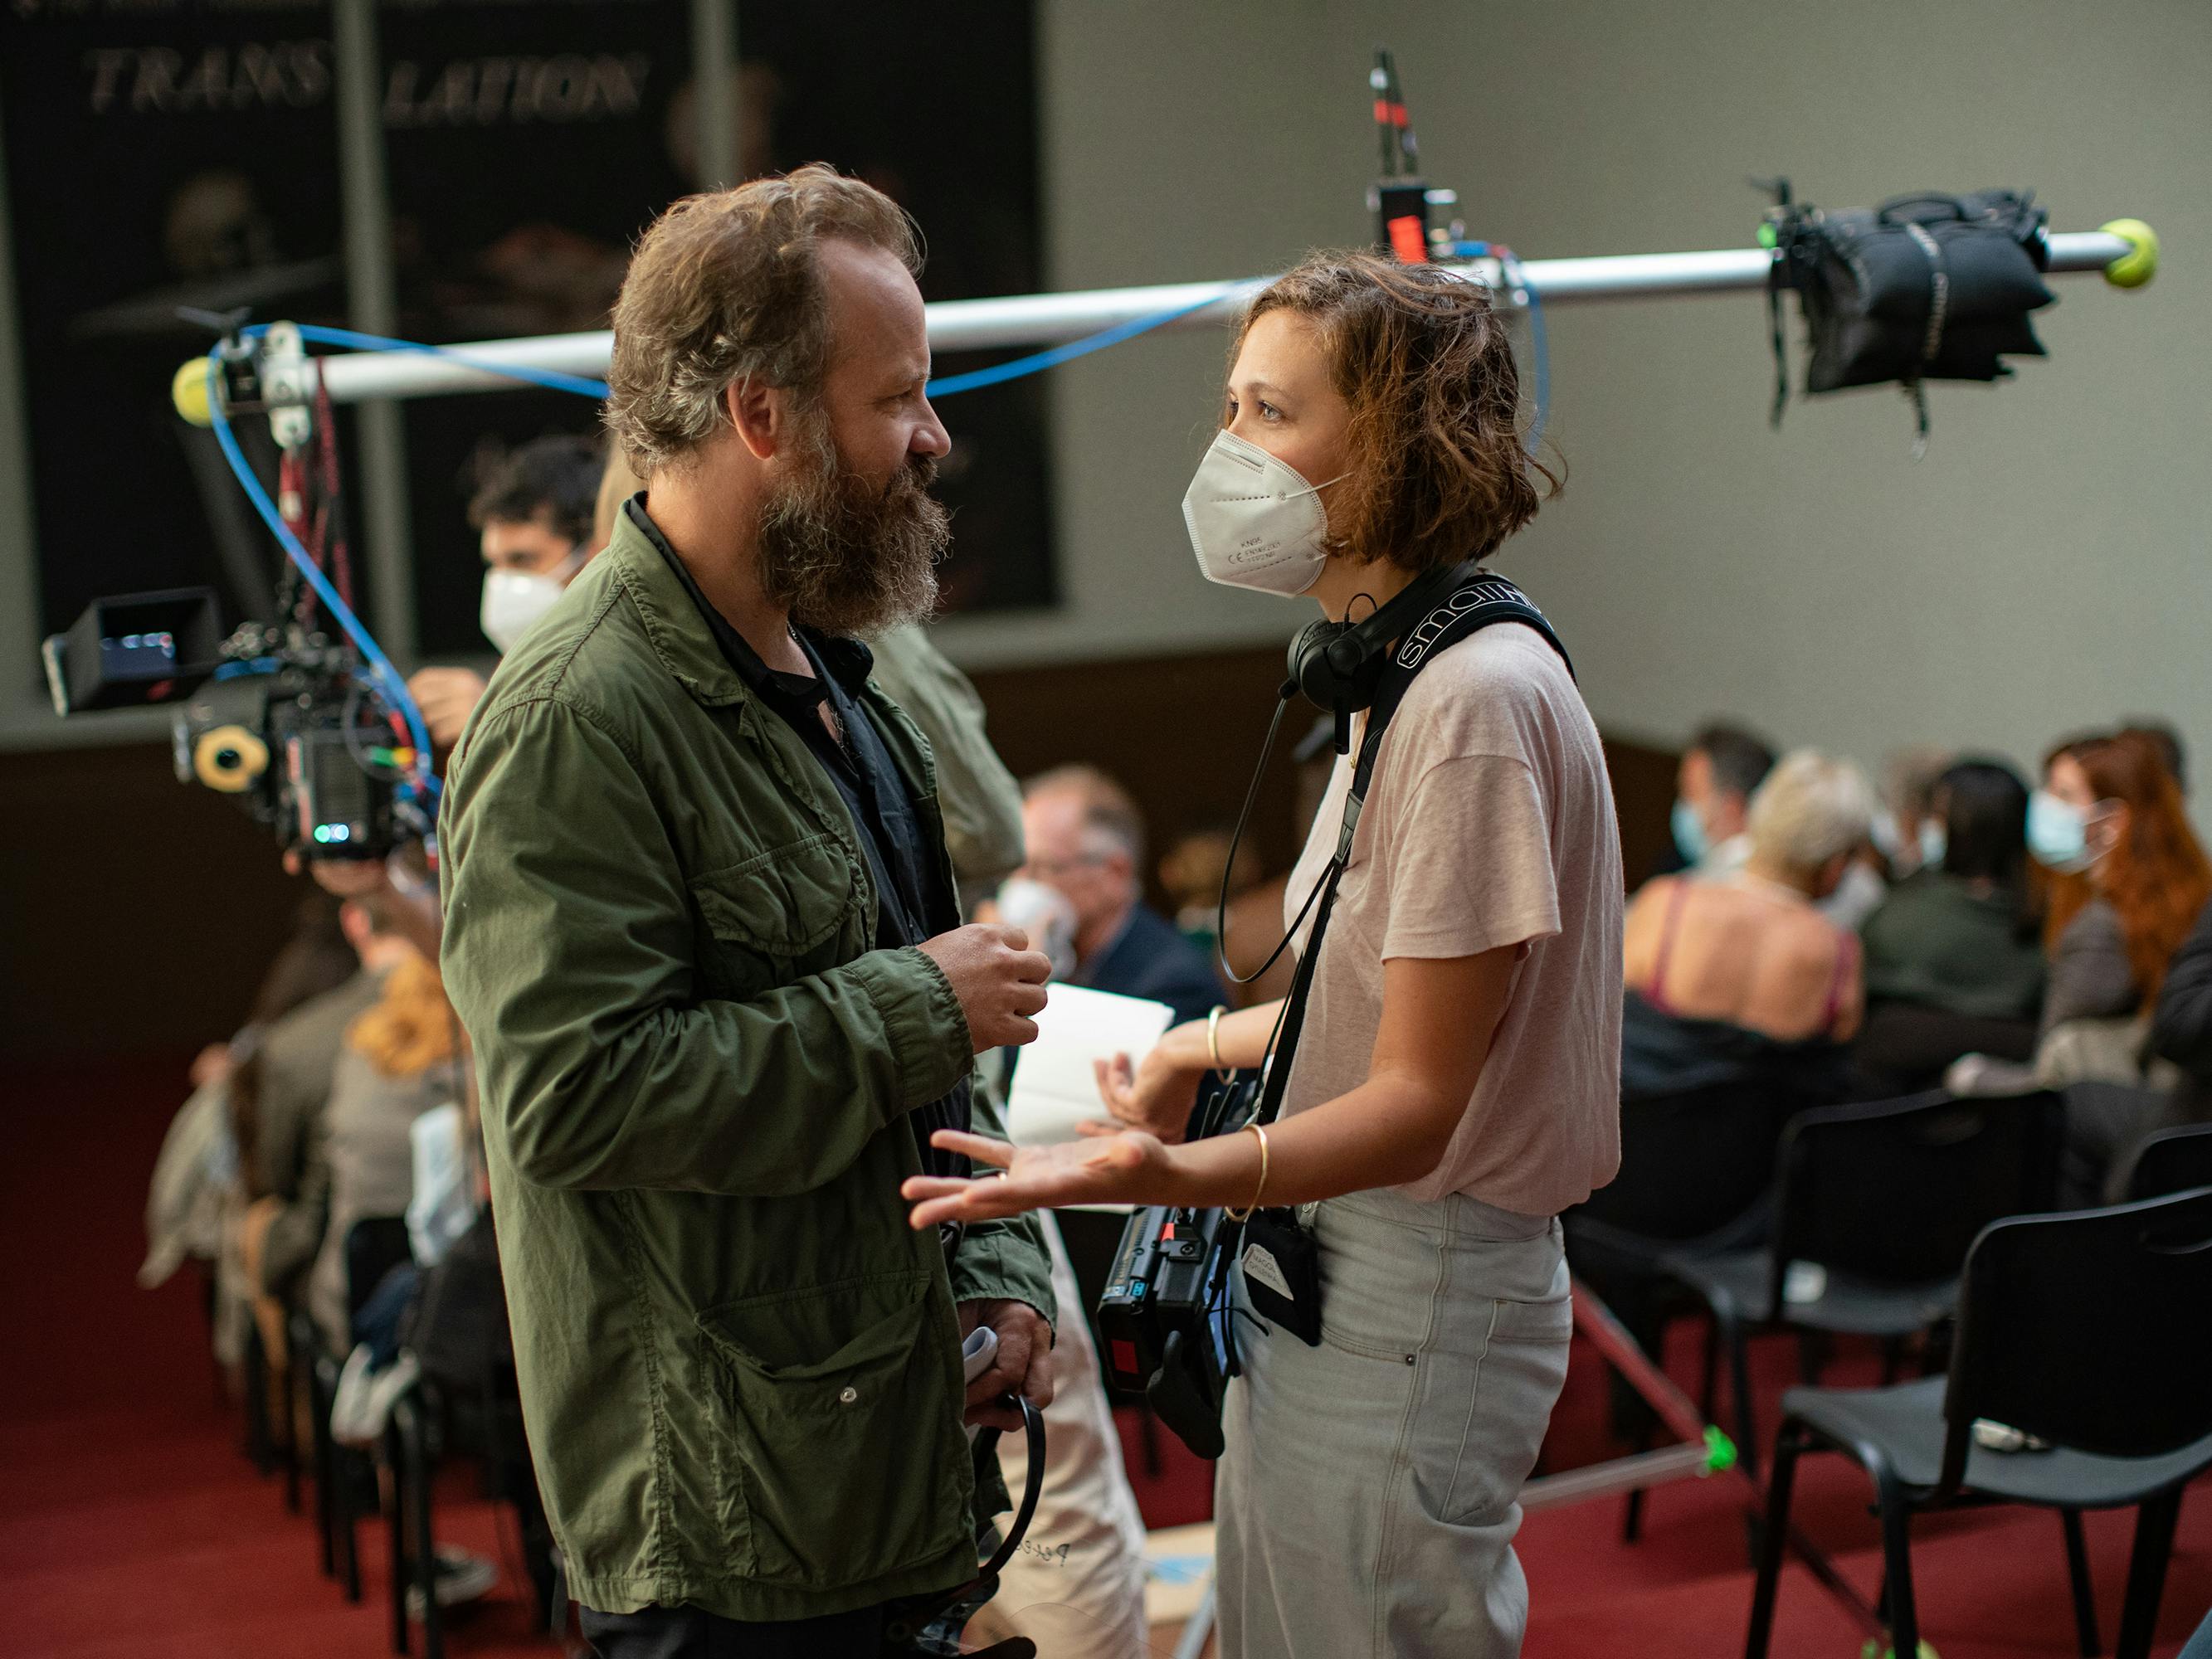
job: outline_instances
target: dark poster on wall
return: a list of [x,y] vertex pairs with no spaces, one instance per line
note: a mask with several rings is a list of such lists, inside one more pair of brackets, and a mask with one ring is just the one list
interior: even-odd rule
[[[322,0],[15,0],[0,17],[0,95],[32,443],[44,627],[60,628],[94,595],[208,579],[224,582],[237,609],[252,608],[252,586],[219,561],[210,520],[240,520],[210,443],[174,419],[167,388],[176,365],[211,337],[176,316],[177,307],[345,323],[331,14]],[[390,0],[380,9],[379,96],[403,334],[439,343],[604,326],[631,242],[660,206],[697,186],[689,8],[682,0]],[[992,0],[965,10],[957,34],[926,9],[888,3],[818,11],[763,4],[740,7],[738,151],[748,174],[823,159],[881,185],[917,214],[930,243],[924,290],[930,300],[1034,291],[1039,275],[1035,67],[1028,0]],[[945,577],[952,609],[1039,605],[1053,599],[1047,413],[1039,386],[1024,381],[945,402],[956,452],[940,471],[940,492],[955,510],[956,550]],[[582,398],[527,391],[404,404],[420,644],[426,652],[482,650],[474,623],[478,570],[464,508],[482,467],[502,448],[547,430],[593,430],[596,411]]]
[[[441,0],[384,11],[386,57],[416,67],[388,81],[385,119],[404,326],[416,337],[442,343],[605,327],[632,243],[662,205],[700,186],[693,86],[684,59],[689,9],[642,0],[590,0],[520,8],[503,0]],[[1041,276],[1033,30],[1028,0],[994,0],[963,9],[957,31],[931,9],[894,3],[821,9],[741,4],[736,154],[747,177],[819,159],[875,182],[915,213],[931,250],[921,287],[931,301],[1033,291]],[[1047,412],[1039,386],[1023,383],[946,400],[940,410],[955,442],[938,489],[954,513],[955,547],[943,581],[952,610],[1043,605],[1052,600]],[[482,650],[475,618],[479,570],[464,507],[477,477],[507,447],[548,430],[593,430],[592,405],[559,392],[417,402],[408,409],[417,591],[426,650]]]
[[210,331],[179,320],[179,306],[320,321],[343,320],[328,9],[315,3],[222,7],[204,0],[15,0],[0,17],[0,91],[40,580],[43,632],[64,626],[93,596],[220,579],[210,510],[236,517],[244,504],[206,434],[189,442],[170,405],[169,380],[180,362],[213,343]]

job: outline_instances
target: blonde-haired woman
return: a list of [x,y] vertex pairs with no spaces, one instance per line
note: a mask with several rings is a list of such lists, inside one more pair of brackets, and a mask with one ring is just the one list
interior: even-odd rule
[[1856,1034],[1864,1006],[1858,939],[1820,913],[1818,903],[1832,893],[1869,833],[1875,798],[1863,773],[1852,763],[1807,750],[1786,755],[1753,795],[1748,814],[1749,856],[1741,868],[1720,878],[1663,878],[1646,884],[1630,906],[1625,925],[1624,1102],[1674,1094],[1743,1074],[1802,1084],[1815,1094],[1840,1067],[1841,1045]]

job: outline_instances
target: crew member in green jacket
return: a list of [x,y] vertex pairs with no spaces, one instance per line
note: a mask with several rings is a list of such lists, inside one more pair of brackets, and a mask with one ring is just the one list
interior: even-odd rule
[[[868,678],[867,636],[927,611],[946,524],[926,488],[948,441],[924,394],[929,361],[912,224],[887,197],[823,167],[678,203],[640,245],[617,310],[608,424],[648,487],[625,507],[612,541],[503,661],[454,755],[445,817],[445,974],[479,1055],[488,1159],[532,1457],[587,1636],[606,1659],[718,1653],[873,1656],[891,1605],[973,1576],[972,1512],[1004,1497],[973,1488],[963,1423],[1016,1426],[1007,1393],[1049,1400],[1052,1296],[1041,1236],[1029,1222],[974,1226],[955,1243],[908,1228],[898,1185],[941,1159],[928,1136],[951,1121],[996,1127],[986,1094],[969,1087],[975,1054],[1033,1038],[1049,963],[1012,928],[959,925],[928,744]],[[960,1342],[979,1323],[999,1338],[994,1368],[963,1389]]]

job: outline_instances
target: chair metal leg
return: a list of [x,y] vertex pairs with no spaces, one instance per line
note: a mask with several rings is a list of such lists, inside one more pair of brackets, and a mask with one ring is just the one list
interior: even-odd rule
[[1720,1328],[1717,1318],[1707,1318],[1704,1334],[1702,1353],[1702,1376],[1699,1410],[1708,1424],[1715,1422],[1718,1387]]
[[[1716,1305],[1713,1315],[1728,1355],[1735,1433],[1740,1467],[1756,1486],[1759,1474],[1756,1425],[1749,1370],[1748,1336],[1742,1324],[1729,1312]],[[1744,1516],[1747,1564],[1756,1564],[1761,1546],[1762,1526],[1757,1511],[1747,1509]]]
[[1766,1496],[1765,1522],[1760,1534],[1754,1595],[1746,1647],[1746,1659],[1765,1659],[1770,1640],[1791,1498],[1795,1463],[1802,1447],[1796,1425],[1785,1420],[1778,1435]]
[[1755,1477],[1759,1473],[1756,1431],[1749,1368],[1747,1333],[1732,1314],[1716,1314],[1717,1322],[1722,1326],[1721,1339],[1727,1349],[1739,1458],[1743,1467]]
[[[1631,1490],[1626,1498],[1623,1514],[1622,1542],[1628,1544],[1637,1543],[1640,1537],[1645,1490],[1638,1487]],[[1639,1425],[1632,1441],[1636,1452],[1641,1453],[1650,1449],[1654,1432],[1648,1416]]]
[[325,1388],[321,1362],[310,1354],[301,1361],[307,1378],[313,1443],[313,1461],[321,1573],[327,1578],[337,1574],[337,1534],[338,1520],[337,1498],[337,1449],[329,1431],[329,1398]]
[[1893,1336],[1884,1338],[1881,1342],[1881,1386],[1887,1388],[1894,1385],[1902,1368],[1905,1338]]
[[265,1476],[274,1471],[274,1459],[270,1425],[269,1368],[267,1353],[260,1335],[258,1320],[248,1324],[244,1356],[244,1389],[246,1450],[258,1474]]
[[1832,1345],[1826,1332],[1809,1329],[1799,1330],[1797,1340],[1800,1381],[1805,1387],[1818,1387],[1832,1351]]
[[1885,1613],[1892,1632],[1891,1650],[1901,1659],[1917,1659],[1919,1641],[1911,1566],[1909,1530],[1911,1512],[1899,1482],[1890,1470],[1874,1470],[1881,1513],[1885,1570]]
[[348,1602],[357,1604],[363,1599],[357,1531],[361,1504],[359,1494],[359,1456],[349,1449],[337,1449],[333,1460],[333,1492],[332,1503],[337,1556],[344,1595]]
[[2148,1659],[2180,1505],[2181,1493],[2177,1490],[2144,1503],[2139,1509],[2115,1655],[2117,1659]]
[[394,1406],[394,1422],[398,1433],[412,1522],[414,1575],[423,1602],[423,1659],[443,1659],[442,1622],[436,1598],[436,1565],[426,1425],[418,1396],[404,1396]]
[[302,1383],[295,1358],[287,1350],[284,1369],[280,1432],[275,1437],[275,1447],[284,1474],[284,1500],[288,1512],[296,1516],[301,1512],[301,1449],[298,1440]]
[[409,1652],[410,1632],[407,1609],[407,1489],[396,1414],[387,1424],[384,1440],[386,1465],[389,1474],[390,1488],[385,1506],[388,1547],[388,1596],[392,1651],[404,1656]]
[[2083,1659],[2098,1659],[2100,1651],[2093,1583],[2087,1560],[2081,1511],[2069,1509],[2058,1511],[2063,1525],[2076,1626],[2078,1647]]

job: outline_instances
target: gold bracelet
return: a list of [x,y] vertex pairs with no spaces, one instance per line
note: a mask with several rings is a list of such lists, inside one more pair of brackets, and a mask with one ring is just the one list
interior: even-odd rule
[[1221,1019],[1226,1010],[1224,1005],[1216,1005],[1207,1017],[1206,1028],[1207,1048],[1213,1068],[1218,1072],[1227,1072],[1218,1048],[1218,1029]]
[[1241,1212],[1224,1206],[1224,1213],[1231,1220],[1239,1223],[1246,1221],[1260,1206],[1267,1182],[1269,1156],[1267,1134],[1265,1127],[1256,1123],[1249,1123],[1243,1127],[1257,1135],[1260,1149],[1260,1174],[1252,1204]]

